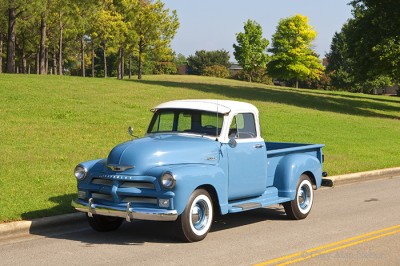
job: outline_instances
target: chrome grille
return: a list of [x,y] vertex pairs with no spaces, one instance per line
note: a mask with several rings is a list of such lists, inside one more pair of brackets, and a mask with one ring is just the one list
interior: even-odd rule
[[97,199],[105,200],[109,201],[113,201],[113,197],[112,196],[108,194],[96,193],[92,193],[92,198]]
[[105,179],[96,178],[92,179],[91,183],[93,184],[100,185],[112,186],[113,185],[113,181],[111,180]]
[[121,201],[123,202],[140,203],[157,204],[157,200],[156,198],[144,197],[134,197],[128,196],[130,197],[126,197]]
[[124,188],[130,188],[153,189],[155,188],[153,183],[146,182],[132,181],[125,181],[127,182],[122,182],[119,187]]

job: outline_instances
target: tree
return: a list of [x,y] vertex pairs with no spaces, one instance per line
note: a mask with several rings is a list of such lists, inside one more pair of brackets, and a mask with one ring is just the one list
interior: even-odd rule
[[7,4],[5,0],[0,0],[0,73],[4,72],[3,71],[3,49],[4,41],[7,31],[7,26],[6,28],[7,22]]
[[391,85],[395,82],[400,82],[400,20],[397,18],[400,11],[400,6],[397,1],[393,0],[381,1],[383,0],[356,0],[351,2],[353,17],[342,28],[340,32],[335,34],[332,40],[330,52],[327,55],[329,62],[327,70],[332,80],[332,85],[338,88],[353,91],[369,92],[374,88],[381,88],[385,85]]
[[165,4],[158,0],[152,4],[152,1],[140,0],[139,3],[139,14],[135,24],[136,33],[139,37],[136,53],[138,58],[138,80],[142,79],[143,63],[147,53],[153,52],[155,50],[162,51],[162,47],[168,47],[172,39],[175,35],[179,25],[177,14],[175,10],[170,15],[170,10],[164,8]]
[[250,83],[254,75],[261,69],[265,69],[268,60],[268,56],[266,50],[269,44],[268,40],[262,37],[262,28],[256,21],[248,20],[244,26],[244,33],[241,32],[236,35],[237,45],[235,44],[233,45],[234,51],[234,56],[237,61],[243,69],[245,73],[249,78]]
[[379,80],[383,76],[387,76],[398,82],[400,78],[400,21],[397,16],[400,12],[400,6],[396,0],[356,0],[351,2],[353,9],[353,20],[348,42],[351,57],[358,63],[354,73],[355,79],[360,83],[377,78]]
[[209,51],[201,50],[195,52],[195,55],[190,55],[187,59],[189,70],[189,74],[199,75],[203,75],[204,69],[211,66],[218,65],[224,66],[226,68],[230,67],[229,58],[230,60],[229,52],[222,49],[222,50]]
[[[39,40],[37,32],[31,30],[37,28],[38,24],[38,20],[33,12],[24,12],[19,18],[18,22],[16,26],[16,59],[17,57],[16,64],[19,68],[20,73],[30,73],[30,61],[36,57]],[[19,64],[18,61],[18,56],[19,58]]]
[[138,18],[138,11],[139,9],[138,0],[121,0],[116,2],[117,11],[122,15],[123,19],[126,29],[123,33],[125,35],[121,39],[120,46],[118,52],[118,79],[123,79],[125,70],[125,54],[129,54],[129,77],[131,77],[131,57],[133,53],[134,49],[138,43],[138,36],[135,27],[135,23]]
[[100,40],[101,46],[103,50],[104,73],[104,77],[107,77],[107,71],[108,73],[107,64],[107,52],[114,53],[118,51],[121,42],[122,42],[125,35],[124,32],[126,32],[126,26],[123,19],[122,15],[115,11],[114,7],[110,5],[107,9],[100,9],[97,15],[96,20],[95,29],[93,30],[92,37],[96,39]]
[[334,89],[351,91],[357,89],[354,78],[354,63],[349,51],[349,45],[348,47],[349,37],[349,29],[352,25],[351,20],[344,24],[340,32],[336,32],[333,37],[330,48],[330,52],[325,55],[328,61],[328,65],[326,69],[326,72],[329,76],[331,80],[331,84]]
[[287,80],[294,79],[296,80],[296,87],[298,87],[298,81],[308,79],[318,79],[322,75],[323,67],[318,57],[312,49],[312,43],[318,33],[308,24],[308,17],[301,15],[296,15],[279,21],[275,35],[272,38],[272,47],[269,51],[273,53],[271,61],[268,65],[268,73],[274,78]]
[[187,65],[187,58],[182,54],[180,52],[177,56],[176,54],[173,60],[173,62],[177,65],[175,66]]
[[7,73],[15,73],[15,55],[16,35],[16,27],[17,17],[23,12],[22,5],[19,0],[9,0],[8,3],[8,22],[7,45]]

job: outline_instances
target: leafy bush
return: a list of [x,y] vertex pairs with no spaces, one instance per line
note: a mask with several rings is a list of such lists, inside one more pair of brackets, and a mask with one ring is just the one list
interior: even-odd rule
[[213,66],[208,66],[204,68],[202,75],[205,76],[217,77],[222,78],[226,78],[230,76],[230,73],[226,66],[219,65],[211,65]]
[[171,62],[156,62],[154,66],[153,74],[176,74],[177,72],[177,68],[175,63]]
[[[256,71],[252,73],[252,82],[265,84],[268,85],[273,85],[273,82],[271,77],[267,74],[265,69],[264,69],[261,68]],[[242,70],[233,76],[234,79],[245,81],[249,81],[249,75],[247,74]]]
[[393,81],[392,80],[389,76],[381,75],[382,76],[378,76],[373,79],[370,79],[365,82],[363,88],[363,92],[366,93],[371,93],[375,90],[380,89],[384,89],[385,87],[393,85]]

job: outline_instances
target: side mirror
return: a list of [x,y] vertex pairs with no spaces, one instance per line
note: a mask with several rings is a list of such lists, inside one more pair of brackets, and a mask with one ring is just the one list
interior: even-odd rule
[[133,137],[135,137],[134,134],[134,130],[132,126],[129,126],[128,129],[128,134]]
[[235,138],[234,137],[230,137],[229,140],[229,142],[228,143],[231,148],[235,148],[237,146],[237,142]]

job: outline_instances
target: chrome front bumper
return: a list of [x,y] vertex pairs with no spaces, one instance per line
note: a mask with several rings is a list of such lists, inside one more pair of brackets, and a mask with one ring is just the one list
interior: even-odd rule
[[126,208],[110,206],[94,203],[92,198],[87,201],[80,199],[73,200],[71,204],[75,209],[82,212],[86,212],[91,217],[94,215],[100,215],[118,217],[125,218],[129,222],[134,219],[141,220],[164,221],[175,221],[178,217],[177,210],[171,210],[148,208],[139,208],[133,207],[131,203],[127,204]]

